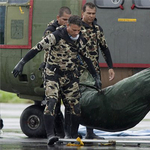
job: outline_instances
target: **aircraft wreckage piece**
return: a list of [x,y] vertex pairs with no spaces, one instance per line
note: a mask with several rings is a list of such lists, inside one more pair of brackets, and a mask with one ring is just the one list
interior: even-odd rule
[[102,92],[98,92],[96,89],[88,87],[82,86],[82,96],[80,100],[81,110],[81,115],[82,125],[88,126],[105,131],[113,132],[122,131],[133,127],[139,123],[145,116],[149,111],[150,109],[150,68],[148,68],[130,77],[124,79],[115,84],[104,89],[103,90],[103,94]]

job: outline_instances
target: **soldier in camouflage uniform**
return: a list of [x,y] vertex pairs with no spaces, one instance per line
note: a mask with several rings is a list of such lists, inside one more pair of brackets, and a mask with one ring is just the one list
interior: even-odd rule
[[[57,21],[53,20],[52,21],[48,23],[46,30],[44,32],[44,37],[55,31],[57,31],[55,30],[61,27],[59,26],[62,26],[67,25],[69,17],[71,16],[71,10],[67,7],[63,6],[65,7],[61,7],[59,10],[59,14],[57,16]],[[44,62],[48,61],[47,60],[48,51],[47,54],[45,51],[44,58]]]
[[101,88],[100,87],[99,75],[97,75],[92,63],[85,48],[86,41],[82,37],[80,32],[82,23],[80,17],[74,15],[69,18],[68,22],[67,27],[61,28],[52,33],[47,36],[42,40],[27,53],[19,62],[15,67],[13,71],[14,77],[16,77],[22,73],[24,65],[31,59],[36,56],[36,54],[45,49],[49,49],[49,54],[45,69],[46,74],[45,79],[44,85],[45,89],[45,94],[47,102],[44,112],[44,119],[45,127],[48,139],[47,144],[52,146],[59,139],[54,133],[54,127],[55,109],[58,99],[58,94],[60,90],[62,98],[65,107],[70,108],[70,119],[69,117],[70,128],[67,129],[70,134],[70,138],[77,138],[78,134],[78,130],[80,119],[79,121],[80,115],[80,108],[79,101],[80,95],[79,88],[78,65],[77,63],[78,61],[77,55],[80,54],[88,65],[89,70],[92,75],[95,79],[97,88]]
[[[59,10],[59,14],[57,16],[57,21],[52,20],[52,21],[48,23],[46,30],[44,32],[44,37],[45,37],[55,31],[62,26],[67,25],[69,17],[71,16],[71,10],[67,7],[61,7]],[[54,120],[55,128],[55,132],[56,136],[61,137],[59,138],[64,138],[65,135],[64,130],[64,120],[63,115],[60,108],[61,106],[61,97],[59,93],[58,100],[55,110],[56,110],[55,115],[56,113],[55,118],[55,122]],[[43,79],[44,77],[44,70],[47,60],[49,53],[49,49],[45,49],[44,58],[44,62],[41,64],[40,69],[41,70],[43,71]],[[42,101],[45,102],[45,101],[46,100]]]
[[[106,41],[104,35],[103,30],[96,22],[96,7],[93,3],[89,2],[83,6],[82,13],[82,24],[81,31],[83,36],[88,42],[86,46],[86,50],[88,51],[90,59],[91,59],[95,68],[96,72],[100,75],[99,57],[99,46],[101,51],[101,52],[109,68],[109,80],[113,80],[115,75],[113,68],[113,65],[109,49],[106,43]],[[93,139],[102,138],[100,137],[99,137],[93,133],[93,129],[89,128],[87,128],[87,132],[85,138],[88,139]],[[82,72],[84,76],[83,70],[85,69],[81,69],[81,74]],[[83,68],[86,68],[86,64],[85,63]]]

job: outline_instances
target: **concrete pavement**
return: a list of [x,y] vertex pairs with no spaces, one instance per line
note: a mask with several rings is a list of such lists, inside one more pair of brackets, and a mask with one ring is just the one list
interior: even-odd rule
[[[104,150],[102,149],[117,150],[142,150],[146,150],[150,148],[150,144],[141,144],[139,148],[137,144],[136,144],[112,146],[102,146],[98,145],[90,146],[76,147],[72,147],[64,145],[57,145],[50,147],[46,145],[47,139],[28,138],[27,136],[22,133],[20,126],[20,119],[19,121],[20,116],[24,109],[31,105],[32,104],[7,104],[1,103],[0,106],[0,113],[2,118],[4,122],[4,127],[0,135],[0,150],[31,150],[29,149],[36,150],[43,150],[47,149],[54,150],[61,150],[65,149],[72,150],[80,149],[85,150],[99,149]],[[140,135],[137,136],[135,133],[141,134],[140,133],[139,131],[143,131],[143,130],[148,133],[150,129],[150,113],[148,113],[142,121],[137,125],[133,128],[129,129],[131,130],[124,131],[124,133],[133,133],[136,135],[132,136],[121,136],[121,134],[118,136],[113,136],[109,133],[103,132],[99,134],[106,138],[104,139],[113,140],[133,140],[150,141],[150,136]],[[84,127],[80,125],[80,131],[84,132]],[[64,109],[62,106],[62,110]]]

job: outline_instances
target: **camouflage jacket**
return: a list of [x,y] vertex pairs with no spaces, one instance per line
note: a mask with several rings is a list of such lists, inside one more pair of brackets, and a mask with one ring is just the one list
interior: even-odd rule
[[53,32],[57,30],[57,27],[58,29],[61,25],[57,22],[59,21],[52,20],[52,21],[48,23],[46,30],[44,32],[44,37],[47,36],[47,35],[52,33]]
[[82,22],[82,24],[81,31],[84,38],[88,41],[87,43],[86,50],[89,52],[90,58],[92,61],[95,68],[97,72],[100,72],[99,61],[99,46],[100,48],[100,49],[104,58],[107,63],[108,67],[111,68],[113,67],[112,62],[112,61],[109,49],[104,36],[103,30],[99,25],[98,26],[94,20],[93,25],[93,27],[90,26],[84,22]]
[[[48,23],[46,30],[45,29],[43,38],[55,31],[61,26],[58,24],[58,21],[52,20],[52,21]],[[50,50],[46,49],[45,48],[44,57],[44,62],[47,62],[47,60],[49,52],[48,51]]]
[[32,50],[41,51],[47,49],[49,49],[49,55],[47,61],[50,65],[54,65],[59,66],[59,69],[63,71],[71,70],[75,70],[78,66],[78,61],[77,55],[79,54],[84,58],[88,59],[89,61],[89,55],[85,48],[86,44],[85,46],[86,42],[85,39],[80,35],[79,39],[76,41],[71,40],[68,34],[66,27],[63,27],[48,35],[42,40],[34,47],[33,46]]

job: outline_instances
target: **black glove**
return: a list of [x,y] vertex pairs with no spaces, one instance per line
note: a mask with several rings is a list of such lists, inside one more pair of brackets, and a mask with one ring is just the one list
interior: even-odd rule
[[102,84],[100,78],[100,77],[97,73],[94,77],[95,81],[95,86],[99,89],[101,89]]
[[22,58],[16,66],[15,66],[13,71],[12,72],[15,78],[20,74],[22,74],[23,68],[25,63]]

